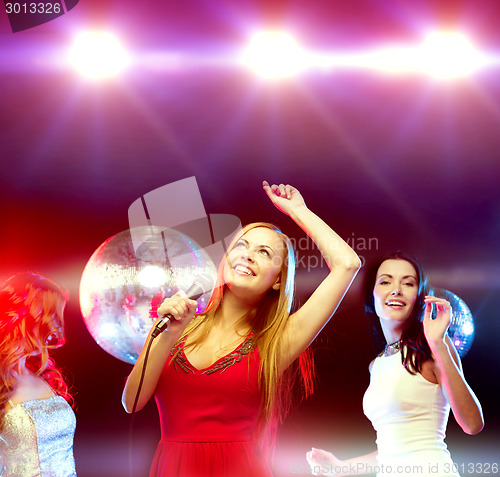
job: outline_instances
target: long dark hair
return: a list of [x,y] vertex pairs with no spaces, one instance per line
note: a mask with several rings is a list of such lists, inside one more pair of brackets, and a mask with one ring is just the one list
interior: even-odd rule
[[375,340],[376,353],[378,354],[382,351],[386,344],[378,316],[375,311],[373,292],[376,281],[377,273],[382,263],[388,260],[404,260],[411,264],[415,270],[417,276],[418,288],[417,298],[406,324],[402,332],[400,346],[402,363],[410,374],[415,374],[421,371],[422,365],[425,361],[432,359],[432,354],[424,334],[422,320],[423,320],[425,305],[424,299],[428,292],[428,280],[424,270],[416,258],[399,250],[389,253],[376,261],[369,268],[365,277],[365,312],[372,326],[373,333]]

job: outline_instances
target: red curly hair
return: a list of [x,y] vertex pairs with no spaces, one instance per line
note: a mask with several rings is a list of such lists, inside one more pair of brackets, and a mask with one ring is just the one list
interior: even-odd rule
[[57,394],[63,397],[73,405],[73,399],[60,370],[56,367],[54,360],[49,356],[49,351],[62,345],[65,341],[63,312],[68,299],[68,293],[50,280],[36,273],[23,273],[15,275],[4,282],[0,287],[0,429],[2,428],[6,405],[15,390],[16,376],[27,371],[45,380]]

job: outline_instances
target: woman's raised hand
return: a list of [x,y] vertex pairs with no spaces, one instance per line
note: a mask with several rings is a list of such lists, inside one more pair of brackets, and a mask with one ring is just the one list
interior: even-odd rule
[[341,461],[331,453],[327,451],[320,449],[312,448],[312,450],[306,453],[306,458],[311,470],[312,475],[320,475],[333,476],[337,475],[335,469],[339,468],[341,464]]
[[305,207],[305,203],[299,191],[291,185],[286,185],[282,184],[278,185],[274,184],[270,186],[267,181],[263,181],[263,187],[268,196],[273,203],[279,210],[288,215],[290,215],[296,208]]
[[[443,342],[446,332],[450,324],[451,318],[451,305],[447,300],[433,296],[425,296],[425,303],[426,303],[423,323],[423,327],[425,336],[430,346],[439,342]],[[433,303],[436,308],[436,316],[433,320],[431,317]]]
[[196,300],[192,300],[182,291],[178,291],[176,294],[164,300],[157,310],[158,316],[161,318],[167,315],[171,315],[172,318],[168,328],[171,333],[181,333],[194,317],[196,312],[197,304]]

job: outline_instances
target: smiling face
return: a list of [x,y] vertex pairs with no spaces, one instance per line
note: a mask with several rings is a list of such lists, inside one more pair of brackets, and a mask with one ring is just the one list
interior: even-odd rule
[[245,298],[258,300],[264,296],[270,289],[279,290],[280,286],[280,276],[283,266],[285,254],[285,246],[278,233],[273,230],[263,227],[257,227],[249,230],[237,240],[228,254],[226,265],[224,269],[224,281],[233,293],[244,292]]
[[376,313],[380,319],[382,325],[386,324],[395,327],[400,327],[397,325],[403,325],[410,316],[418,296],[419,285],[416,271],[412,264],[405,260],[399,259],[391,259],[383,262],[380,266],[377,272],[375,284],[373,291],[374,307]]

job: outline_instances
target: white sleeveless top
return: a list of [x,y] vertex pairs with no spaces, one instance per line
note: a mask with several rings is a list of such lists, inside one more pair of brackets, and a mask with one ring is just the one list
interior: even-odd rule
[[450,407],[440,385],[429,382],[420,374],[412,375],[406,371],[401,361],[401,354],[398,352],[390,356],[377,357],[372,365],[370,382],[363,399],[364,412],[377,432],[378,468],[371,472],[376,472],[378,476],[400,475],[427,476],[458,476],[444,440]]

